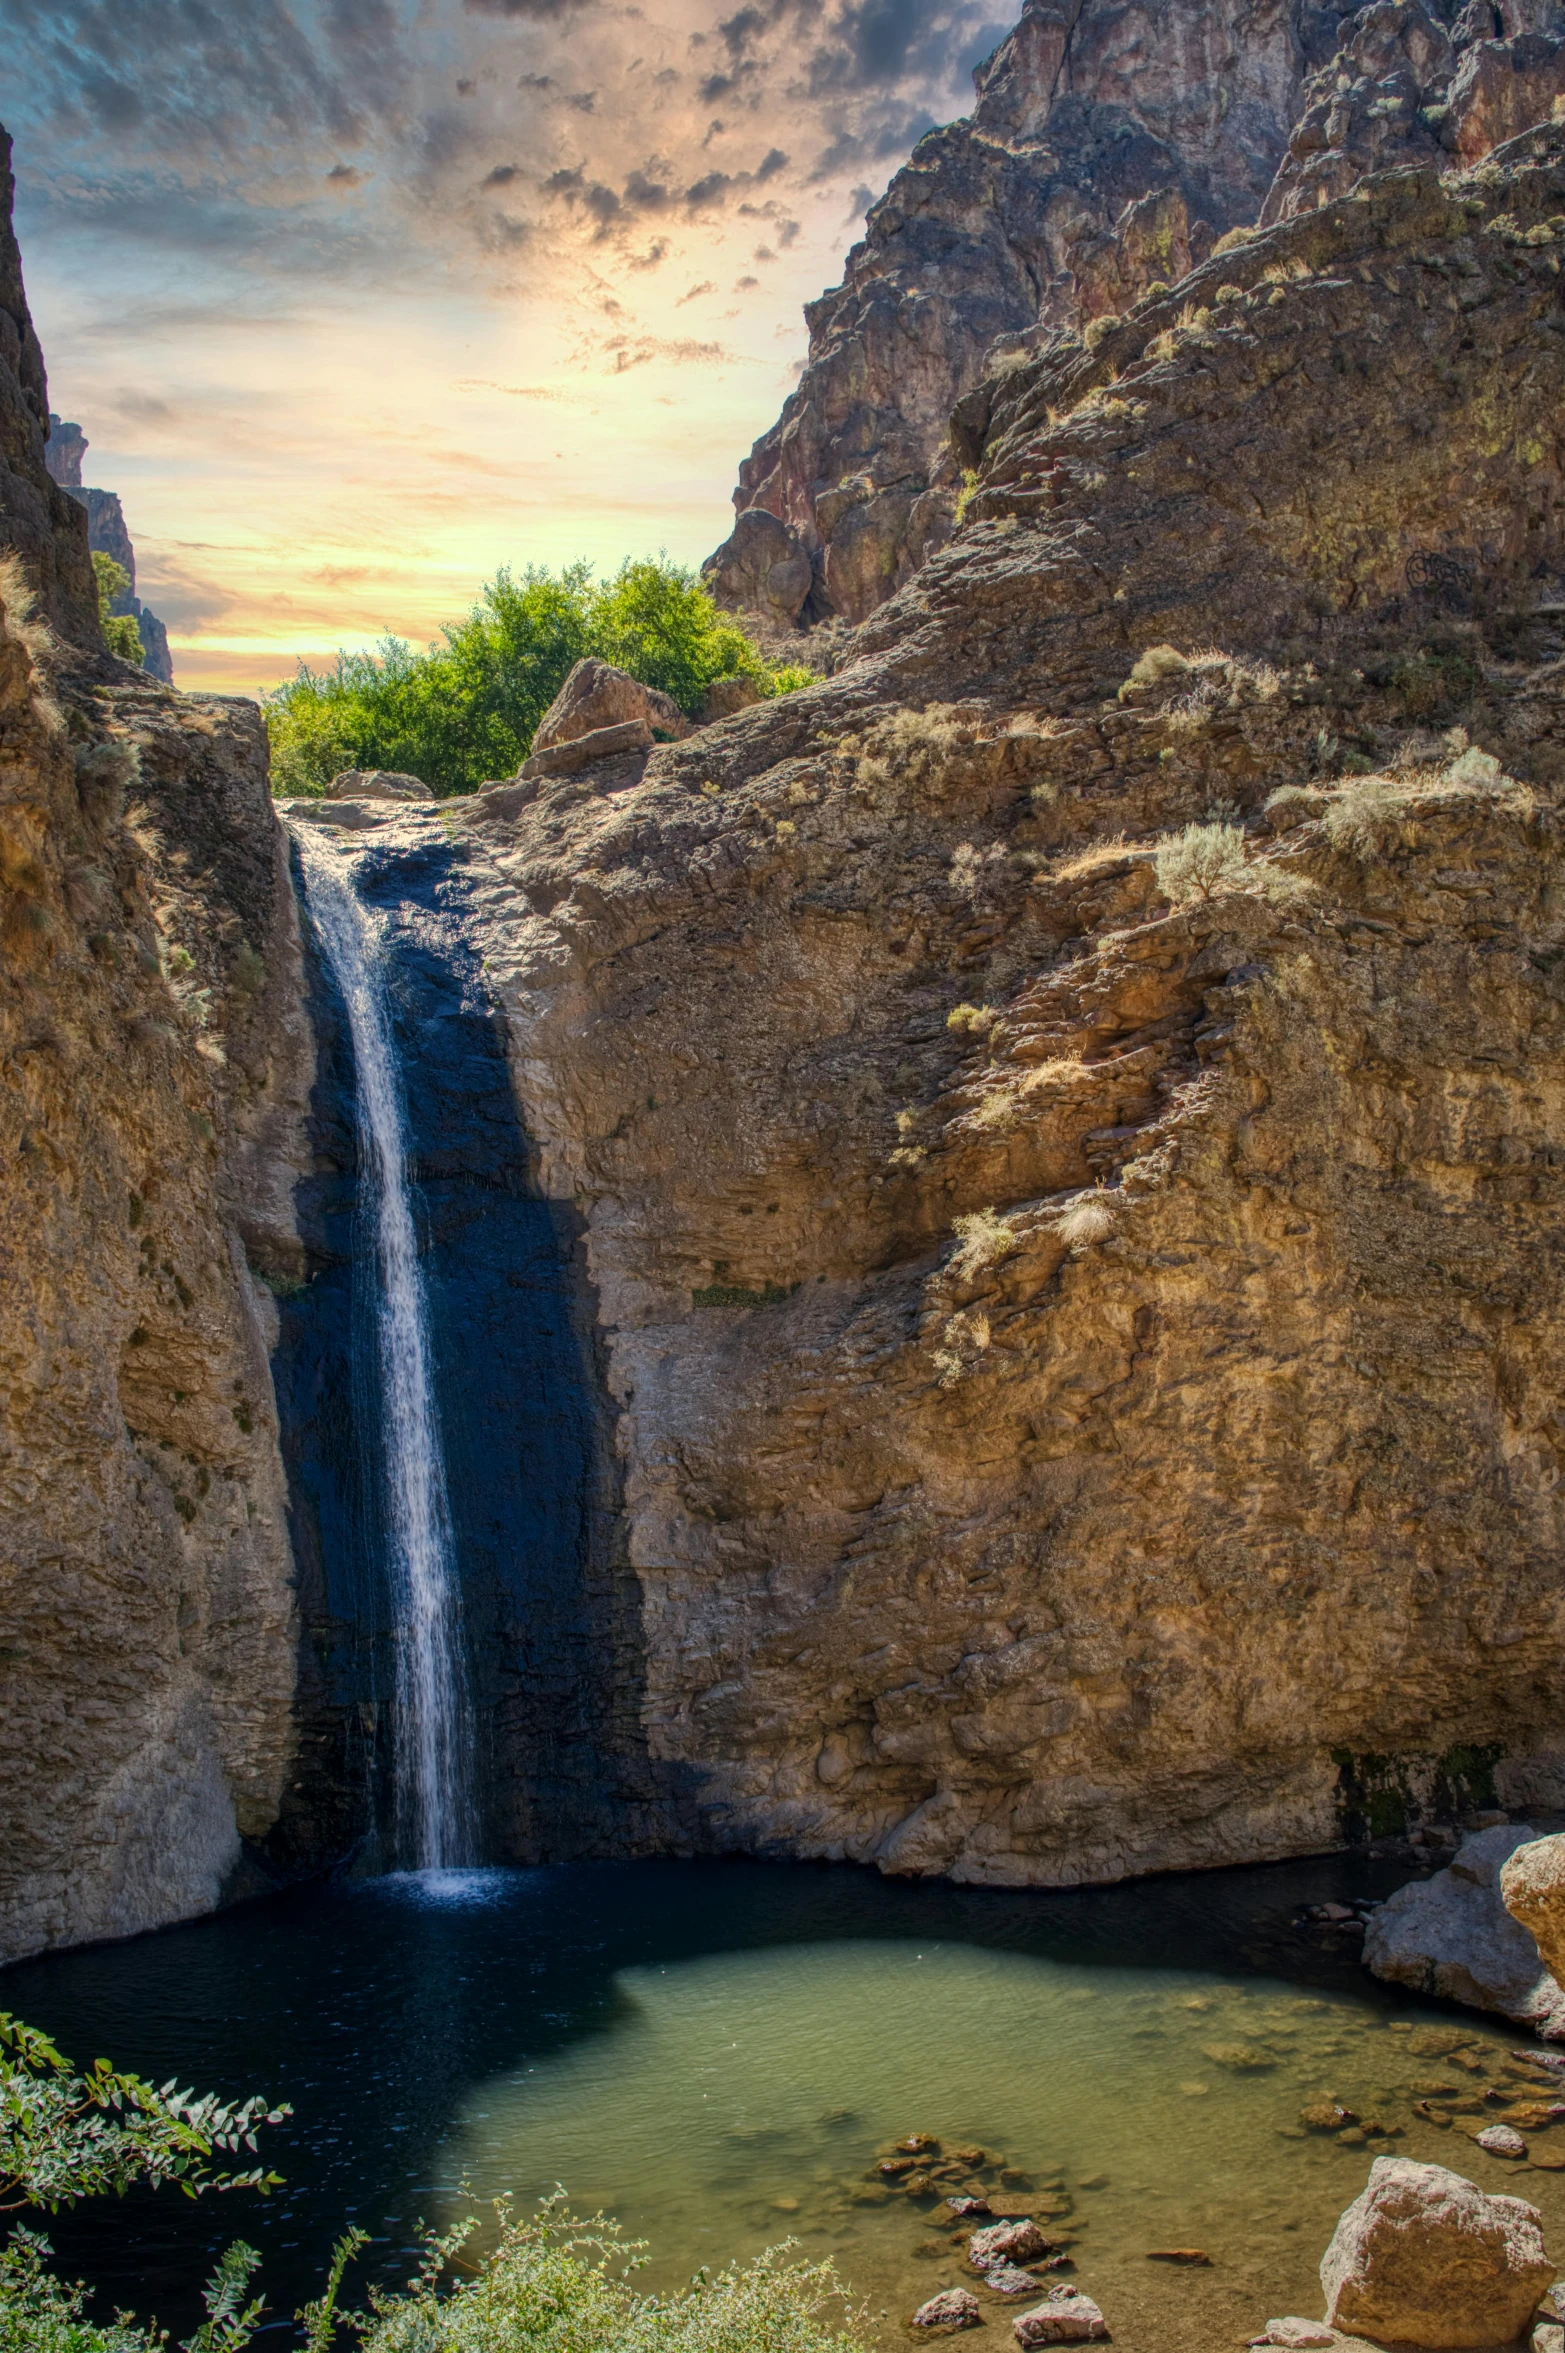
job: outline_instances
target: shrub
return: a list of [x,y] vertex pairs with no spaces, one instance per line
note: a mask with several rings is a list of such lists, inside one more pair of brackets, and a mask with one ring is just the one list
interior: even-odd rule
[[1352,779],[1338,790],[1325,814],[1324,823],[1329,840],[1337,848],[1360,854],[1372,852],[1385,826],[1400,814],[1403,803],[1397,788],[1383,776],[1372,776]]
[[1084,331],[1084,339],[1089,350],[1095,353],[1109,335],[1121,322],[1120,314],[1109,313],[1098,316],[1089,322]]
[[1115,1222],[1113,1210],[1099,1198],[1087,1198],[1078,1201],[1066,1210],[1057,1223],[1056,1232],[1074,1250],[1080,1250],[1107,1239],[1114,1232]]
[[111,652],[139,667],[144,663],[144,651],[137,621],[133,615],[116,616],[112,610],[113,601],[129,593],[131,585],[130,573],[103,552],[93,551],[91,559],[95,579],[98,613],[105,640]]
[[1216,258],[1239,249],[1260,237],[1264,232],[1256,225],[1234,227],[1217,239],[1211,250],[1211,258]]
[[1015,1237],[1006,1219],[992,1207],[955,1218],[953,1230],[960,1240],[951,1260],[949,1272],[964,1280],[980,1272],[1014,1247]]
[[1120,699],[1124,700],[1132,692],[1166,683],[1185,676],[1191,668],[1187,658],[1171,645],[1163,644],[1146,649],[1137,659],[1119,691]]
[[[461,2284],[447,2288],[446,2276],[468,2233],[466,2227],[425,2243],[424,2259],[408,2294],[371,2296],[372,2315],[363,2336],[365,2353],[421,2353],[437,2345],[443,2353],[862,2353],[862,2340],[846,2332],[857,2322],[829,2261],[811,2266],[793,2259],[789,2245],[769,2250],[746,2266],[696,2276],[687,2291],[666,2297],[635,2292],[626,2276],[642,2250],[601,2215],[579,2223],[551,2200],[532,2218],[518,2222],[503,2201],[498,2207],[498,2242]],[[330,2318],[312,2341],[318,2353],[330,2342]]]
[[973,499],[979,489],[979,475],[975,468],[968,467],[962,470],[961,484],[955,504],[953,518],[955,524],[960,526],[964,521]]
[[985,1036],[999,1018],[997,1009],[987,1006],[976,1006],[965,1002],[953,1008],[947,1017],[946,1025],[948,1030],[957,1033],[965,1032],[974,1036]]
[[626,562],[612,580],[595,586],[585,563],[566,566],[558,575],[530,566],[518,579],[504,569],[485,587],[481,602],[423,653],[388,635],[373,653],[339,653],[333,666],[315,672],[301,661],[296,678],[262,697],[272,749],[273,791],[317,795],[344,766],[379,767],[416,774],[442,796],[471,791],[488,778],[513,773],[529,750],[536,727],[576,661],[590,655],[609,660],[694,713],[709,686],[721,677],[750,676],[764,698],[812,684],[813,674],[796,663],[774,668],[716,605],[694,573],[661,559]]
[[1174,908],[1209,899],[1216,893],[1238,887],[1244,870],[1243,833],[1238,827],[1221,823],[1187,825],[1181,834],[1165,837],[1157,847],[1155,866],[1158,887]]

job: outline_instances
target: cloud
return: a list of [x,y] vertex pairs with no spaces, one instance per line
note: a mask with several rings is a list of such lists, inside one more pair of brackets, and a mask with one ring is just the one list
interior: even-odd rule
[[339,163],[331,168],[325,175],[327,185],[344,192],[350,191],[364,184],[370,175],[354,167]]

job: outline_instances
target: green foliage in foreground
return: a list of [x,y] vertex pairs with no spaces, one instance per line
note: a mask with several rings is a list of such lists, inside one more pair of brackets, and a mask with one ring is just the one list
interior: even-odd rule
[[[340,2327],[358,2338],[362,2353],[864,2353],[833,2266],[798,2263],[785,2245],[715,2277],[699,2272],[687,2290],[670,2298],[638,2293],[630,2283],[642,2252],[601,2215],[584,2224],[567,2214],[559,2195],[523,2221],[499,2200],[492,2246],[477,2259],[464,2252],[477,2217],[442,2236],[426,2233],[421,2260],[405,2292],[371,2289],[368,2312],[343,2312],[340,2300],[345,2270],[368,2240],[355,2228],[337,2242],[322,2295],[294,2315],[304,2353],[330,2353]],[[274,2173],[218,2171],[213,2154],[254,2144],[253,2127],[288,2116],[258,2100],[232,2105],[149,2084],[100,2060],[79,2074],[38,2031],[0,2012],[0,2208],[58,2204],[143,2182],[175,2181],[187,2193],[275,2185]],[[167,2335],[120,2312],[107,2322],[88,2317],[88,2288],[52,2273],[48,2241],[19,2227],[0,2251],[0,2353],[165,2353]],[[264,2300],[249,2291],[261,2258],[238,2240],[226,2250],[204,2292],[206,2316],[181,2353],[242,2353],[262,2323]]]
[[111,610],[113,600],[131,589],[130,574],[104,552],[94,551],[91,557],[95,580],[99,618],[109,651],[138,666],[144,666],[145,656],[137,620],[133,615],[115,616]]
[[470,792],[487,779],[512,775],[530,748],[535,729],[575,662],[591,655],[608,661],[668,695],[691,716],[717,679],[747,675],[765,698],[810,682],[811,672],[771,666],[690,571],[663,559],[626,562],[611,581],[595,584],[585,563],[567,566],[558,574],[529,566],[519,579],[503,569],[465,620],[451,626],[422,654],[389,635],[374,653],[340,653],[331,667],[314,672],[301,661],[297,677],[263,697],[272,755],[273,789],[280,794],[319,794],[334,773],[353,766],[414,773],[442,796]]

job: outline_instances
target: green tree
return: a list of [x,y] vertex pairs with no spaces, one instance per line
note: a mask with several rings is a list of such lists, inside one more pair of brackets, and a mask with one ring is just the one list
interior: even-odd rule
[[102,551],[93,551],[91,560],[95,577],[99,619],[110,651],[139,667],[144,665],[145,656],[137,619],[132,615],[115,616],[111,609],[114,600],[131,590],[130,574]]
[[764,696],[789,691],[811,680],[808,670],[770,666],[737,625],[719,612],[696,575],[661,558],[627,562],[611,581],[596,586],[587,564],[499,572],[470,613],[421,654],[390,635],[369,653],[340,652],[330,667],[314,671],[301,661],[295,678],[263,697],[272,750],[273,789],[282,794],[316,794],[345,766],[379,767],[414,773],[441,795],[470,792],[486,779],[512,774],[530,749],[536,727],[576,661],[592,654],[615,663],[694,714],[709,684],[722,677],[749,676]]

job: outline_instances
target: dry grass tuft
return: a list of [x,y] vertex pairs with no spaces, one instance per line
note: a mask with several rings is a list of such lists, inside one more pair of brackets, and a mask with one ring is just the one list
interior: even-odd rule
[[1113,1210],[1100,1198],[1092,1197],[1079,1200],[1062,1214],[1056,1226],[1057,1233],[1072,1249],[1078,1251],[1108,1239],[1116,1229]]
[[1050,873],[1047,879],[1059,883],[1066,883],[1083,878],[1123,859],[1132,849],[1124,833],[1120,832],[1108,840],[1088,846],[1065,860]]
[[1076,1059],[1057,1058],[1006,1075],[998,1086],[989,1091],[968,1117],[970,1125],[982,1132],[1004,1130],[1014,1125],[1032,1097],[1063,1094],[1081,1080],[1088,1067]]
[[946,1026],[949,1031],[977,1036],[986,1036],[1000,1017],[997,1009],[986,1005],[978,1006],[965,1002],[952,1009],[947,1017]]
[[1359,855],[1371,854],[1378,846],[1387,828],[1403,814],[1407,792],[1382,774],[1350,778],[1336,792],[1324,815],[1325,832],[1334,847]]
[[992,1207],[955,1218],[953,1229],[960,1241],[949,1264],[949,1273],[964,1281],[983,1271],[1014,1247],[1015,1237],[1006,1219]]

